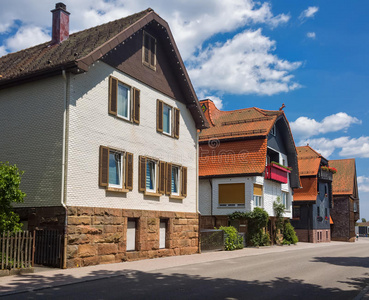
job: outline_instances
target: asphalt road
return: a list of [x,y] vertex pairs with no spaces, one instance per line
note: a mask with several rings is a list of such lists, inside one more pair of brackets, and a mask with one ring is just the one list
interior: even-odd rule
[[1,297],[2,300],[11,299],[79,299],[225,299],[355,299],[369,284],[369,242],[364,243],[338,243],[333,246],[321,247],[274,253],[267,253],[260,255],[239,257],[169,268],[159,268],[154,271],[123,270],[123,272],[109,273],[109,278],[89,278],[89,281],[56,287],[44,288],[28,292]]

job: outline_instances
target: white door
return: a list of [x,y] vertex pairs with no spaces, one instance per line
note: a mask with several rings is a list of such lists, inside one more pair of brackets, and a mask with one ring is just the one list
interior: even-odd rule
[[160,221],[160,241],[159,248],[161,249],[165,248],[166,234],[166,222],[164,221]]
[[135,243],[136,245],[136,222],[134,221],[128,221],[127,226],[127,240],[126,249],[127,251],[131,251],[136,250]]

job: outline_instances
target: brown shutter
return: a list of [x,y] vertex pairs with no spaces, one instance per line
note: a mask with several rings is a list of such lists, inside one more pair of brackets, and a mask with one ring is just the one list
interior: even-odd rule
[[172,165],[171,163],[167,163],[166,166],[166,194],[169,195],[171,194],[171,185],[172,169]]
[[141,192],[146,190],[146,157],[142,156],[139,156],[139,191]]
[[155,67],[156,63],[155,65],[156,53],[156,39],[155,39],[152,37],[150,37],[150,65],[153,67]]
[[143,46],[144,52],[144,56],[143,54],[144,62],[145,62],[149,64],[149,35],[145,33],[144,34],[143,42],[144,44],[144,48]]
[[165,192],[165,162],[161,161],[159,163],[159,187],[158,192],[162,194],[166,193]]
[[185,197],[187,196],[187,167],[182,167],[182,196]]
[[109,171],[108,173],[109,167],[109,149],[108,147],[100,146],[100,150],[99,169],[99,185],[102,186],[108,186],[109,178]]
[[116,78],[112,77],[110,77],[109,88],[109,113],[115,115],[117,115],[117,95],[118,81]]
[[163,132],[163,102],[159,100],[157,100],[157,131],[159,132]]
[[180,118],[180,110],[176,108],[174,108],[174,137],[178,139],[179,137]]
[[125,177],[125,188],[129,190],[132,190],[133,188],[133,154],[127,152],[126,154]]
[[140,90],[133,88],[133,122],[137,124],[139,124],[140,120]]

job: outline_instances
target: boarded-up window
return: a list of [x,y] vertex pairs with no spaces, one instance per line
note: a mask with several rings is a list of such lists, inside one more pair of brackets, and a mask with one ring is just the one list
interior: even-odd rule
[[220,184],[218,185],[219,193],[219,204],[245,204],[245,184],[243,183],[233,183],[229,184]]
[[143,51],[142,58],[143,64],[149,67],[154,70],[156,70],[156,39],[152,36],[146,32],[144,30],[143,35],[143,44],[142,53]]

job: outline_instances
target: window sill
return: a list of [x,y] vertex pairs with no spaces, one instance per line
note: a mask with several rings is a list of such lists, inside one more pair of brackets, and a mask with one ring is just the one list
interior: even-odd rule
[[159,197],[163,195],[160,193],[151,192],[145,191],[144,194],[146,196],[152,196]]
[[127,122],[132,123],[132,120],[128,118],[121,116],[117,114],[117,115],[114,116],[119,119]]
[[246,207],[244,206],[218,206],[218,209],[243,209]]
[[150,64],[144,61],[142,61],[142,64],[150,69],[154,71],[156,71],[156,66]]
[[122,188],[118,188],[108,187],[107,186],[106,191],[113,192],[115,192],[126,193],[130,191],[130,190]]
[[185,197],[184,196],[170,195],[169,198],[172,199],[183,200]]

